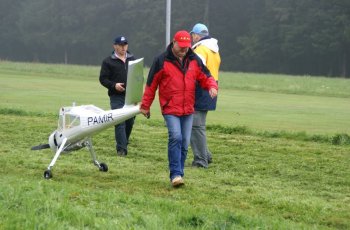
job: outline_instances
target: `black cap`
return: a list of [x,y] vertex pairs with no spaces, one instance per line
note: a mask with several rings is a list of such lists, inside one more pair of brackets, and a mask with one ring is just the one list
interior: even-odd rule
[[120,37],[116,37],[114,40],[114,44],[128,44],[128,42],[125,36],[118,36]]

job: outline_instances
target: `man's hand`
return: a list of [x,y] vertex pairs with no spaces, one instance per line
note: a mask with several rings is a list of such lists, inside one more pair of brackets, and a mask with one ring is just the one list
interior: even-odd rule
[[120,92],[124,92],[125,91],[124,84],[125,83],[116,83],[115,85],[115,89]]
[[149,110],[141,109],[140,108],[140,112],[148,119],[150,118],[150,111]]
[[209,94],[211,97],[212,98],[216,97],[218,92],[215,88],[210,88],[209,90]]

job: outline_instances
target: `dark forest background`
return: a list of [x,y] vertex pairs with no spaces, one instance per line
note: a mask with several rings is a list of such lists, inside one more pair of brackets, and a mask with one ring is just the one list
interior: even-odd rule
[[[261,72],[344,77],[350,77],[350,0],[344,0],[172,0],[171,36],[178,30],[184,29],[190,30],[195,23],[200,22],[207,24],[211,35],[219,40],[222,63],[221,70],[228,71]],[[129,50],[138,57],[145,57],[145,63],[149,66],[155,56],[165,49],[165,14],[166,0],[110,0],[106,1],[90,0],[0,0],[0,59],[4,60],[19,61],[97,65],[112,51],[112,39],[119,35],[126,35],[129,41]]]

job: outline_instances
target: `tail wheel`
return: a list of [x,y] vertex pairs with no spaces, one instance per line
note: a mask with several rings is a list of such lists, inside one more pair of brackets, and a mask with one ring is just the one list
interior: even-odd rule
[[51,170],[46,170],[44,173],[44,177],[45,179],[49,179],[52,178],[52,174]]
[[108,168],[107,164],[103,163],[100,163],[99,170],[105,172],[109,171],[108,170]]

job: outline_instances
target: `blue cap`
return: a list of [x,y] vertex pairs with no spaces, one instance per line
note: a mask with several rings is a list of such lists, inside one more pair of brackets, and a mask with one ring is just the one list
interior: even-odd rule
[[208,36],[209,35],[209,31],[207,27],[208,26],[203,25],[205,24],[198,23],[195,25],[194,26],[191,32],[190,31],[191,35],[193,33],[205,36]]
[[114,40],[114,44],[128,44],[128,42],[125,36],[118,36],[120,37],[116,37]]

